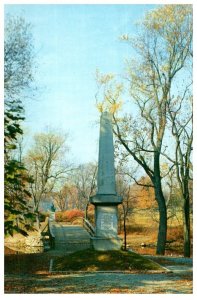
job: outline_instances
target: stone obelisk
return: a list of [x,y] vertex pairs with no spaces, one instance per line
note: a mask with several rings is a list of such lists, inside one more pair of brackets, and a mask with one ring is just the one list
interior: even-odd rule
[[122,202],[122,198],[116,194],[116,189],[114,159],[113,131],[112,128],[112,119],[111,114],[105,111],[101,114],[100,123],[99,151],[98,171],[97,184],[97,191],[96,195],[90,198],[90,203],[94,204],[95,208],[95,218],[96,228],[95,235],[92,239],[93,246],[95,250],[103,251],[106,250],[119,250],[122,244],[122,240],[117,236],[118,230],[118,210],[117,206]]

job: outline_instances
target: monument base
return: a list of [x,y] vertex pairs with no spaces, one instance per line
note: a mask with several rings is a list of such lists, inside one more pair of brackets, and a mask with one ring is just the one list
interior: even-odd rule
[[116,250],[120,250],[122,246],[122,239],[118,237],[114,238],[98,237],[91,237],[91,243],[94,250],[101,251]]

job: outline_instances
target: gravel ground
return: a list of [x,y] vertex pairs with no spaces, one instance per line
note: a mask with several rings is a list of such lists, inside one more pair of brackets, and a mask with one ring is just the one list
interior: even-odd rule
[[169,293],[192,294],[192,259],[148,256],[173,272],[168,272],[159,274],[141,273],[129,274],[104,272],[106,273],[99,273],[95,272],[89,273],[74,273],[70,274],[56,273],[39,275],[32,275],[28,274],[22,275],[19,274],[5,275],[5,293],[11,294],[16,293],[62,293],[80,293],[84,294],[93,293],[109,293],[120,294],[118,293],[134,294]]

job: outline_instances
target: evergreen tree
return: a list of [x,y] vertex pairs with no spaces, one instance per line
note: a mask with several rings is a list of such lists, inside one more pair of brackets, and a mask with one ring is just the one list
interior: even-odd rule
[[4,55],[4,91],[5,97],[4,101],[5,105],[4,117],[4,152],[5,174],[5,208],[4,212],[5,216],[5,234],[13,235],[14,232],[19,232],[26,235],[31,226],[33,215],[29,206],[28,202],[30,195],[26,188],[27,182],[31,180],[22,162],[14,158],[14,152],[17,148],[17,138],[23,134],[21,123],[24,119],[24,111],[23,104],[21,100],[25,89],[29,88],[32,80],[32,53],[33,49],[30,29],[30,25],[22,18],[8,16],[6,19],[5,28]]

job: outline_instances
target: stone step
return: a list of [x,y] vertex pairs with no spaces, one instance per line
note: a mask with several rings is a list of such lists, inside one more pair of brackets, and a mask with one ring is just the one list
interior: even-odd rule
[[55,240],[55,244],[70,244],[74,245],[85,244],[90,244],[90,238],[74,238],[70,239],[64,238],[65,239],[56,238]]
[[61,239],[63,238],[66,239],[86,239],[91,238],[87,235],[72,235],[62,234],[61,236],[61,234],[55,237],[59,238],[58,237]]
[[58,232],[60,235],[61,233],[68,236],[75,236],[73,235],[80,236],[88,236],[89,233],[85,232],[81,231],[83,232],[73,232],[75,231],[71,232],[67,232],[66,230],[62,231],[53,230],[55,231],[53,232]]
[[85,239],[83,240],[70,240],[72,239],[68,240],[64,239],[64,240],[59,239],[55,239],[55,244],[64,244],[66,243],[70,244],[68,243],[77,244],[86,243],[90,243],[90,240]]
[[85,229],[81,226],[77,225],[67,225],[55,223],[54,222],[50,225],[55,227],[58,228],[66,228],[68,230],[78,230],[76,229],[81,230]]
[[67,241],[63,241],[57,240],[55,241],[55,245],[68,244],[76,245],[83,244],[90,244],[90,240],[86,240],[78,241],[79,240],[75,241],[74,240],[70,241],[72,240]]
[[58,238],[63,239],[61,238],[68,239],[87,239],[91,237],[89,235],[81,234],[82,235],[78,234],[67,235],[66,233],[60,234],[60,233],[56,235],[56,232],[55,234],[56,238]]
[[71,236],[76,235],[81,236],[82,235],[86,235],[86,236],[90,233],[83,231],[79,232],[77,231],[67,232],[69,231],[63,230],[52,229],[54,232],[63,233],[66,235]]
[[52,224],[52,228],[59,230],[66,230],[68,232],[81,232],[85,231],[86,233],[86,231],[83,227],[79,228],[68,228],[65,226],[60,227],[53,225]]

